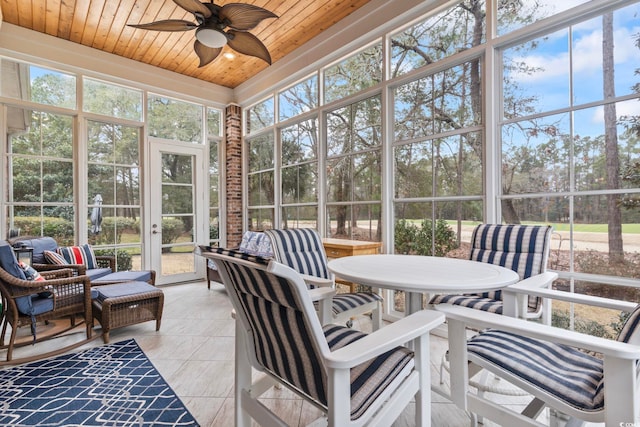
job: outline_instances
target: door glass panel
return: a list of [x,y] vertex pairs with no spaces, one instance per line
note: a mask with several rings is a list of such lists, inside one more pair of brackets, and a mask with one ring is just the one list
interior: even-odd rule
[[193,168],[194,156],[169,153],[162,153],[162,204],[161,208],[162,216],[162,246],[161,269],[162,275],[170,275],[193,272],[195,268],[195,261],[193,251],[195,247],[194,225],[195,213],[194,194],[195,190]]

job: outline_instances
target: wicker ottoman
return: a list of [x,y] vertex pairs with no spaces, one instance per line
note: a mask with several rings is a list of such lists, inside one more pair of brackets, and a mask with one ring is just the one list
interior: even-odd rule
[[156,319],[156,332],[160,329],[164,298],[163,291],[145,282],[136,281],[109,285],[98,286],[92,290],[97,292],[97,297],[93,299],[92,306],[93,318],[98,320],[102,327],[104,344],[109,342],[109,332],[113,329],[140,323]]

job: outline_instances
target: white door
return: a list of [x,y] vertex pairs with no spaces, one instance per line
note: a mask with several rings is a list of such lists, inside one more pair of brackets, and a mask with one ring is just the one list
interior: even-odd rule
[[196,145],[182,145],[172,141],[150,138],[150,182],[148,188],[150,188],[149,225],[149,248],[152,267],[156,272],[156,284],[166,284],[197,280],[202,278],[204,267],[203,258],[193,253],[197,241],[201,241],[205,228],[207,191],[204,184],[206,173],[204,161],[206,157],[206,150],[204,146]]

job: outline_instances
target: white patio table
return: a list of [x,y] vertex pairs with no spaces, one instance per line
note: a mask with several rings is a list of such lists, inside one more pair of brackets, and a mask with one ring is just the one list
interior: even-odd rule
[[405,292],[406,302],[405,313],[409,315],[423,308],[422,300],[423,294],[446,293],[476,293],[499,289],[519,281],[519,275],[510,269],[491,264],[468,260],[441,257],[410,255],[379,254],[377,255],[362,255],[339,258],[329,261],[328,268],[338,277],[359,284]]

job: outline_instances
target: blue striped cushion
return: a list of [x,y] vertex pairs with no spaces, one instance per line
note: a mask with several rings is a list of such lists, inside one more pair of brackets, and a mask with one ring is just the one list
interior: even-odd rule
[[520,336],[505,331],[488,330],[471,338],[468,342],[468,349],[471,360],[475,356],[514,374],[532,386],[542,390],[564,401],[569,405],[584,411],[601,411],[604,405],[603,368],[602,360],[577,349],[562,345]]
[[327,267],[327,260],[322,241],[318,233],[312,229],[299,228],[295,229],[273,229],[265,230],[265,232],[270,238],[275,259],[284,264],[303,274],[326,279],[330,278],[330,273]]
[[362,293],[343,293],[334,295],[332,299],[332,309],[335,316],[346,311],[374,302],[382,301],[382,297],[374,293],[360,292]]
[[503,310],[503,304],[501,301],[490,298],[485,298],[479,295],[436,295],[430,302],[430,304],[435,304],[446,303],[463,306],[476,309],[498,314],[502,314]]
[[[396,377],[403,372],[410,373],[413,367],[413,352],[404,347],[396,347],[396,348],[351,369],[350,375],[351,391],[351,419],[355,420],[362,416],[375,400]],[[322,327],[330,349],[334,351],[365,336],[363,332],[336,325],[329,325]]]

